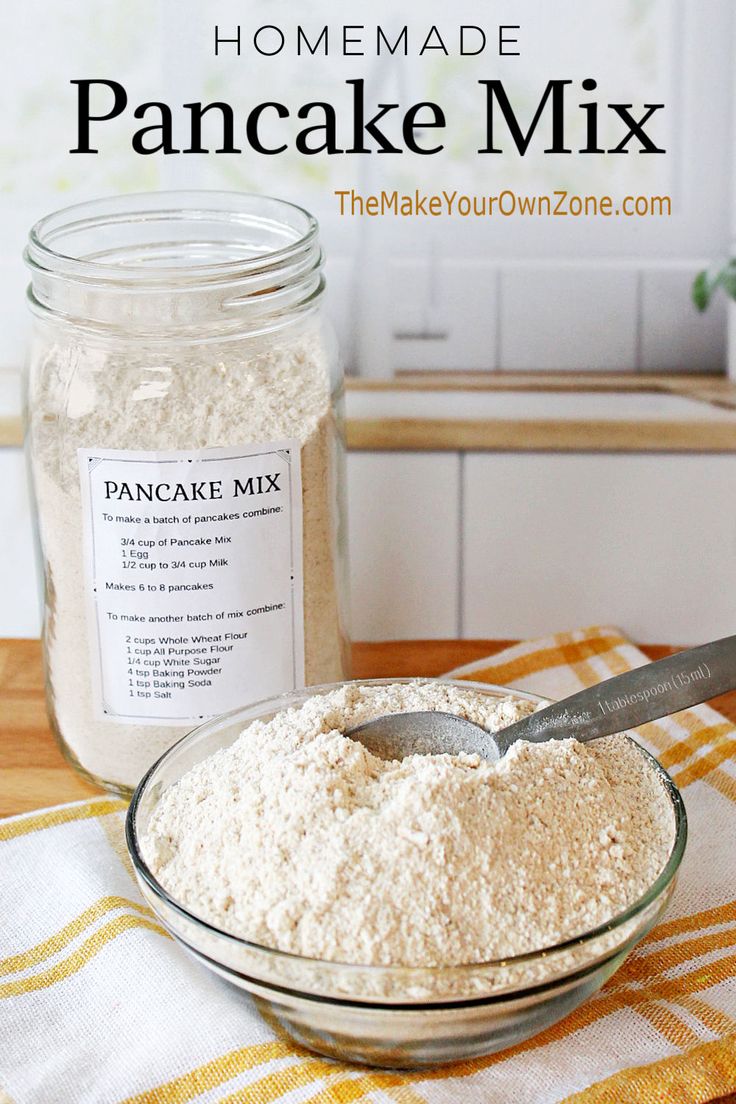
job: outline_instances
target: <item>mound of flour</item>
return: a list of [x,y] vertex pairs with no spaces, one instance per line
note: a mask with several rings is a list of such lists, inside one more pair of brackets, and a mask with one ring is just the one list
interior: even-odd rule
[[571,740],[541,744],[519,743],[494,765],[472,756],[413,756],[401,762],[382,762],[342,733],[348,728],[384,713],[430,709],[451,712],[496,730],[528,714],[534,707],[518,699],[495,700],[472,690],[434,682],[371,687],[347,686],[248,727],[232,746],[199,763],[163,795],[142,844],[143,856],[162,885],[189,910],[223,929],[261,944],[306,956],[347,963],[430,966],[480,962],[549,946],[602,924],[640,897],[664,867],[674,840],[674,815],[664,788],[635,745],[622,735],[584,745]]

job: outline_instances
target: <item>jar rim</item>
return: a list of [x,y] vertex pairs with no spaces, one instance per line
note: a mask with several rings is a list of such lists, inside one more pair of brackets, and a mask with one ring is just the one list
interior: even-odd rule
[[[283,271],[319,250],[317,218],[301,206],[278,198],[253,193],[208,189],[187,189],[129,193],[69,205],[43,217],[32,226],[23,258],[32,270],[83,283],[136,287],[141,290],[186,285],[210,286]],[[110,255],[120,257],[120,249],[89,253],[58,246],[58,242],[117,227],[133,226],[140,229],[156,225],[202,227],[208,222],[234,228],[249,229],[272,235],[275,247],[252,252],[241,239],[242,253],[199,262],[152,263],[153,256],[110,260]],[[230,252],[239,243],[230,240]],[[207,243],[214,251],[216,243]]]
[[283,327],[318,308],[325,286],[318,222],[307,210],[287,201],[245,192],[205,190],[173,190],[124,194],[72,205],[46,216],[32,227],[23,257],[32,274],[27,299],[33,314],[90,331],[128,334],[133,325],[140,337],[194,339],[206,329],[209,336],[260,333]]

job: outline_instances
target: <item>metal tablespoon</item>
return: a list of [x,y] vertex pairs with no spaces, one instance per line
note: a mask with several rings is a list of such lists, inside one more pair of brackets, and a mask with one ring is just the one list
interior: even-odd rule
[[699,703],[736,688],[736,636],[731,636],[668,657],[606,680],[550,705],[493,734],[479,725],[448,713],[428,711],[386,715],[356,727],[345,733],[383,760],[400,760],[410,755],[475,753],[489,760],[500,758],[517,739],[536,742],[573,737],[584,742],[641,725]]

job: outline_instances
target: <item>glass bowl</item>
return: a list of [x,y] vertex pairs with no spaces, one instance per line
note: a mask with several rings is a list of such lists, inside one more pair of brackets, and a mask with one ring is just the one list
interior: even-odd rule
[[[301,1045],[332,1058],[391,1068],[425,1067],[487,1054],[513,1046],[559,1021],[598,990],[657,921],[669,902],[686,843],[686,816],[680,792],[658,762],[637,744],[649,768],[656,772],[673,805],[675,840],[667,864],[645,896],[605,925],[557,945],[502,960],[439,968],[414,968],[352,965],[302,957],[252,943],[209,924],[173,900],[147,867],[139,844],[162,793],[201,760],[234,742],[245,727],[255,719],[267,720],[279,711],[345,684],[333,684],[282,695],[227,714],[201,725],[170,748],[144,776],[133,795],[126,821],[126,840],[143,895],[165,928],[200,963],[250,994],[259,1010]],[[512,695],[539,703],[537,695],[463,680],[452,684],[496,698]],[[414,679],[358,680],[369,686],[418,680]]]

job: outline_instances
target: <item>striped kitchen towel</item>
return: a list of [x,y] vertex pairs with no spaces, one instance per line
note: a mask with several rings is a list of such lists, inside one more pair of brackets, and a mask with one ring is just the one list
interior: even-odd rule
[[[232,1104],[236,1102],[306,1104],[391,1101],[400,1104],[542,1104],[563,1101],[590,1104],[703,1104],[736,1091],[736,727],[708,707],[699,707],[641,729],[642,742],[657,755],[683,791],[690,822],[690,839],[678,887],[667,915],[601,992],[559,1024],[507,1052],[430,1071],[405,1074],[342,1065],[308,1054],[261,1019],[243,995],[187,959],[142,903],[123,844],[123,803],[103,798],[0,822],[0,1104]],[[452,673],[455,677],[499,683],[558,697],[647,661],[642,653],[612,628],[595,628],[526,643]]]

